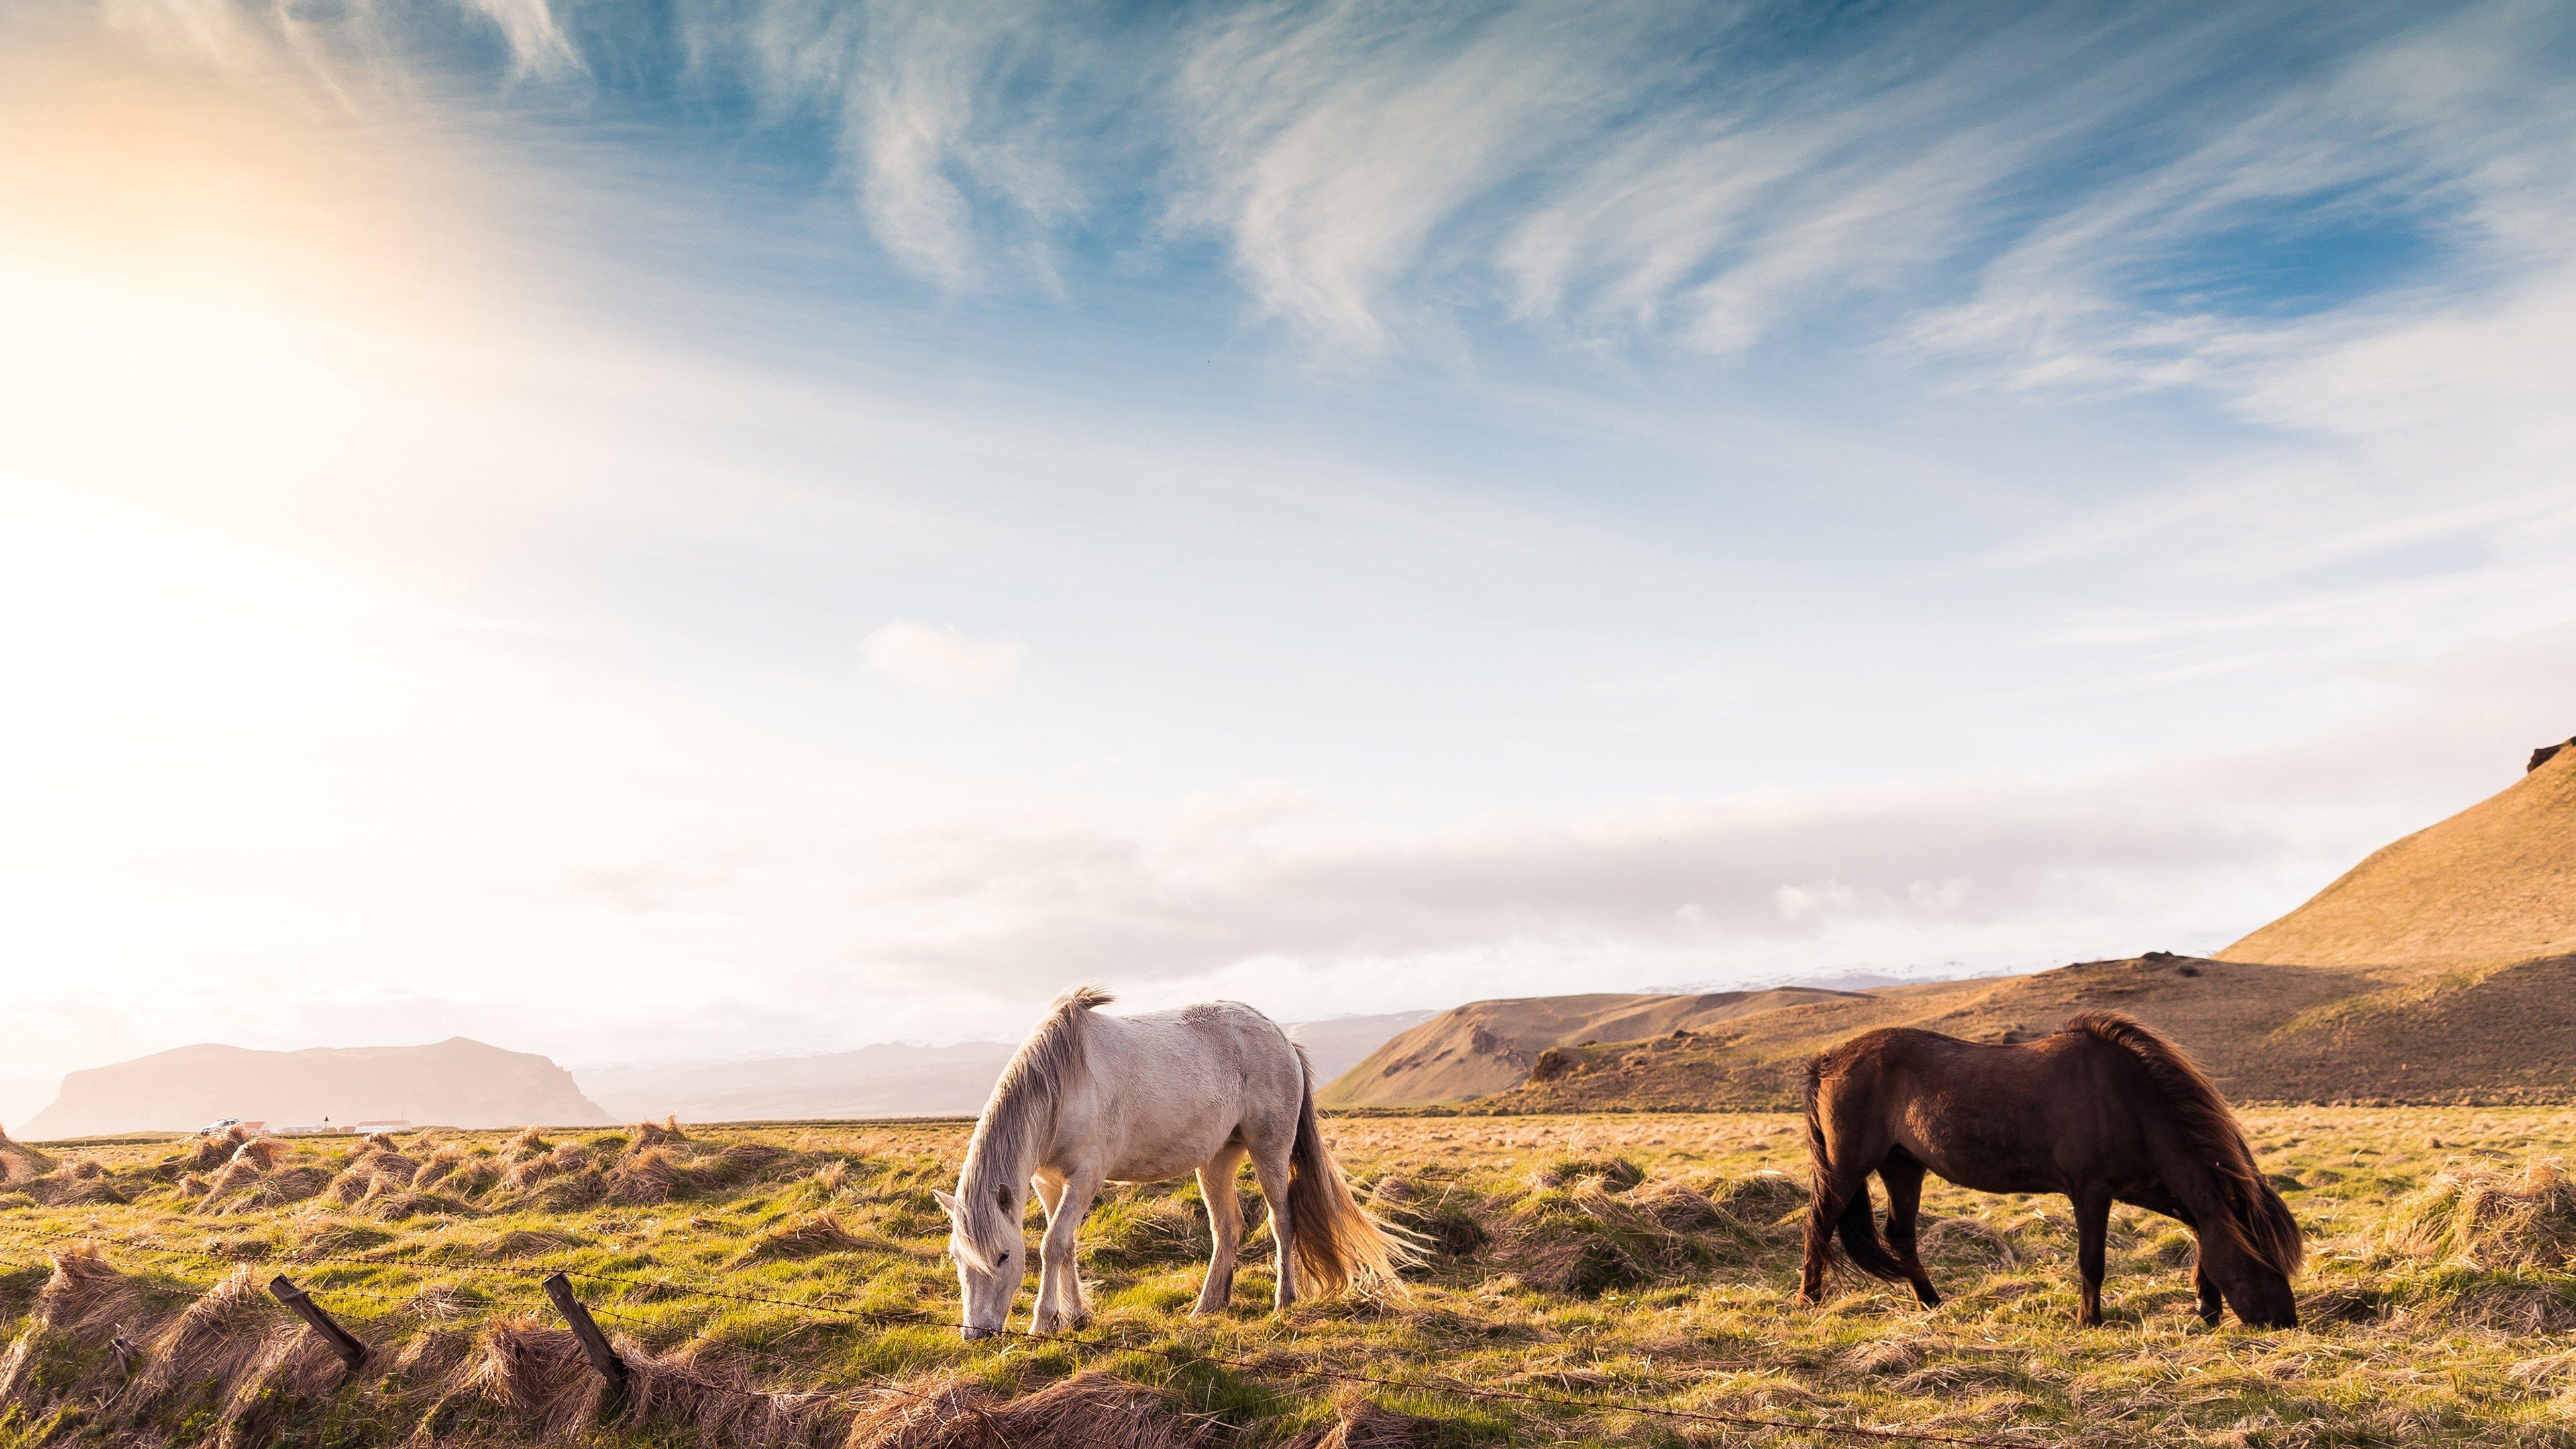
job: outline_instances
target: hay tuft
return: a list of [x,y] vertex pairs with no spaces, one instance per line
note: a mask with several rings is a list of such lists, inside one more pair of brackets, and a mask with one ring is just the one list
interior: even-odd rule
[[1434,1427],[1428,1421],[1381,1406],[1359,1393],[1351,1391],[1336,1400],[1334,1422],[1290,1440],[1289,1449],[1419,1449],[1440,1441]]
[[1097,1370],[1088,1370],[1016,1399],[1000,1400],[981,1385],[957,1376],[879,1390],[850,1426],[841,1449],[986,1449],[997,1444],[1072,1449],[1196,1449],[1214,1442],[1218,1421],[1183,1414],[1167,1398]]
[[671,1154],[661,1146],[651,1146],[639,1151],[630,1150],[613,1165],[606,1176],[604,1197],[608,1203],[623,1206],[651,1205],[666,1202],[679,1193],[685,1181],[685,1174]]
[[1677,1277],[1746,1255],[1761,1240],[1698,1193],[1671,1184],[1628,1194],[1609,1190],[1603,1177],[1585,1175],[1569,1187],[1534,1192],[1514,1203],[1493,1230],[1487,1258],[1533,1287],[1585,1296]]
[[2399,1203],[2387,1234],[2388,1246],[2402,1254],[2451,1261],[2482,1269],[2562,1269],[2576,1265],[2576,1183],[2557,1162],[2535,1161],[2518,1180],[2485,1164],[2450,1162],[2421,1189]]
[[866,1241],[850,1231],[833,1212],[825,1211],[806,1215],[768,1230],[753,1238],[732,1261],[732,1267],[763,1261],[802,1259],[834,1252],[857,1251],[867,1246]]
[[1569,1187],[1588,1179],[1598,1181],[1605,1190],[1616,1192],[1632,1188],[1644,1181],[1645,1171],[1637,1162],[1624,1157],[1566,1157],[1552,1160],[1533,1170],[1531,1180],[1534,1189],[1543,1190]]
[[629,1129],[628,1153],[637,1153],[654,1147],[687,1141],[687,1135],[681,1130],[674,1113],[659,1124],[648,1120],[638,1123]]
[[492,1323],[477,1340],[456,1374],[460,1390],[532,1420],[535,1439],[552,1442],[582,1442],[603,1421],[638,1430],[657,1425],[683,1428],[690,1443],[762,1449],[793,1449],[827,1443],[841,1422],[833,1396],[808,1392],[773,1392],[755,1388],[721,1350],[701,1341],[670,1357],[657,1356],[622,1338],[613,1341],[630,1374],[625,1391],[611,1399],[570,1332],[523,1316]]
[[290,1323],[264,1289],[250,1266],[239,1268],[190,1303],[163,1330],[151,1346],[149,1365],[132,1391],[138,1401],[149,1404],[209,1383],[219,1386],[219,1397],[228,1397],[233,1386],[270,1350],[272,1333],[282,1337],[291,1332]]

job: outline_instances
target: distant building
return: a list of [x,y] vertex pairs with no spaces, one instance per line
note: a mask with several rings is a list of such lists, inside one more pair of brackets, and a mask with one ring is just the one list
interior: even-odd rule
[[410,1131],[414,1127],[410,1121],[403,1119],[376,1119],[358,1121],[350,1130],[360,1135],[365,1135],[381,1132],[389,1133]]

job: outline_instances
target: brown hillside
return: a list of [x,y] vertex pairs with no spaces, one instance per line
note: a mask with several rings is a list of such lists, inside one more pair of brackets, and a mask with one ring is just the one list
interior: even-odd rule
[[1767,1012],[1708,1031],[1558,1051],[1523,1083],[1475,1104],[1496,1111],[1598,1110],[1607,1107],[1699,1109],[1794,1107],[1808,1056],[1865,1028],[1903,1023],[1982,1040],[2022,1040],[2047,1033],[2080,1009],[2110,1008],[2136,1016],[2188,1046],[2234,1098],[2252,1101],[2526,1102],[2576,1099],[2576,957],[2551,958],[2493,971],[2448,974],[2405,968],[2372,971],[2157,957],[2084,963],[2032,975]]
[[2576,951],[2576,748],[2536,752],[2530,772],[2502,792],[2373,854],[2304,904],[2219,953],[2220,959],[2335,965],[2442,965],[2526,960]]
[[1391,1106],[1460,1101],[1500,1091],[1524,1080],[1542,1051],[1566,1043],[1627,1040],[1684,1029],[1695,1030],[1753,1013],[1856,995],[1813,988],[1778,989],[1697,994],[1595,994],[1482,1001],[1455,1008],[1393,1037],[1328,1086],[1318,1099],[1326,1107]]

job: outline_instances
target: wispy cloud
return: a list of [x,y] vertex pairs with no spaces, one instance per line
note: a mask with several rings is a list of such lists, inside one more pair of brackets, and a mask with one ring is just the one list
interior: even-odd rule
[[990,694],[1008,686],[1018,674],[1027,651],[1019,641],[976,639],[953,627],[898,620],[871,632],[862,643],[863,653],[870,666],[880,674],[899,683],[936,694],[960,696]]
[[[2151,916],[2172,919],[2176,881],[2201,891],[2226,876],[2279,867],[2284,842],[2267,831],[2195,806],[2167,807],[2122,781],[2062,789],[1980,786],[1883,794],[1682,802],[1647,811],[1571,821],[1502,820],[1417,835],[1370,834],[1305,814],[1265,822],[1183,816],[1148,828],[1065,821],[913,836],[895,843],[868,877],[870,902],[909,929],[860,943],[862,960],[1032,992],[1091,972],[1130,981],[1194,980],[1262,961],[1299,980],[1372,961],[1399,975],[1421,963],[1479,956],[1523,961],[1540,975],[1581,961],[1635,980],[1704,978],[1767,963],[1984,955],[2145,948],[2120,936]],[[2243,909],[2221,890],[2201,902],[2215,922]]]

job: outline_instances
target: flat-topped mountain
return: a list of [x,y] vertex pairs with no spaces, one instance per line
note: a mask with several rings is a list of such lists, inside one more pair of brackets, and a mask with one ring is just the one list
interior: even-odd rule
[[39,1141],[139,1131],[187,1131],[226,1117],[283,1125],[389,1119],[462,1127],[606,1124],[612,1119],[576,1086],[570,1074],[543,1055],[513,1052],[458,1036],[432,1045],[264,1051],[212,1044],[184,1047],[113,1065],[69,1073],[56,1100],[27,1124],[21,1136]]

